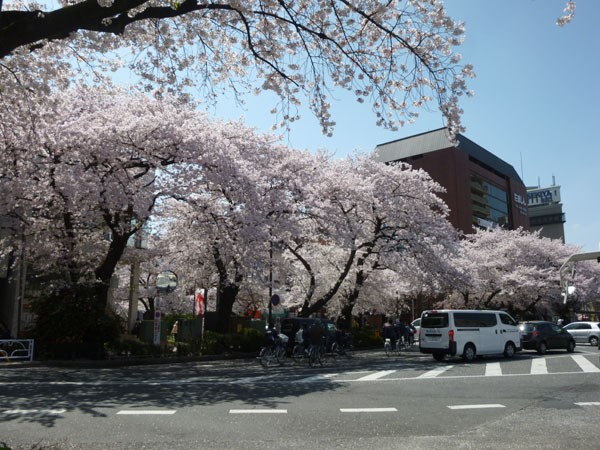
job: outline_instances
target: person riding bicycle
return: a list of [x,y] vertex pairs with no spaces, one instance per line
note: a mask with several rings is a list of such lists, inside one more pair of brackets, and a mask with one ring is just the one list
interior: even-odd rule
[[391,320],[389,320],[383,325],[382,335],[384,339],[390,339],[391,345],[392,345],[392,349],[395,348],[398,337],[396,329],[392,324]]
[[271,326],[267,326],[265,333],[265,341],[267,346],[275,347],[276,346],[280,343],[280,339],[279,334],[276,329],[272,324]]
[[310,345],[317,346],[321,346],[325,337],[326,337],[325,329],[322,324],[320,319],[317,319],[313,325],[312,325],[308,331],[308,340]]

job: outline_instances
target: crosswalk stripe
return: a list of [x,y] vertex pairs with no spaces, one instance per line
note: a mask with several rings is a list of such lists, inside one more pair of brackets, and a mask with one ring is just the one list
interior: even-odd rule
[[542,358],[532,359],[532,364],[530,373],[533,374],[548,374],[547,366],[546,364],[546,360]]
[[597,367],[586,358],[582,355],[573,355],[572,358],[578,365],[582,370],[583,372],[587,372],[592,373],[600,372],[600,368]]
[[576,402],[575,404],[579,406],[600,406],[600,402]]
[[4,414],[11,415],[39,414],[44,415],[60,415],[65,413],[67,409],[14,409],[8,410],[3,411]]
[[475,409],[479,409],[500,408],[505,408],[505,406],[501,404],[473,404],[471,405],[448,405],[447,407],[450,409],[454,410]]
[[453,368],[453,366],[447,366],[443,367],[440,367],[429,371],[424,373],[424,374],[418,376],[417,378],[434,378]]
[[231,414],[287,414],[287,409],[230,409],[229,412]]
[[485,376],[497,376],[502,375],[502,370],[499,362],[497,363],[490,363],[486,364]]
[[340,408],[340,412],[348,413],[363,412],[398,412],[397,408],[391,407],[385,407],[381,408]]
[[381,371],[373,373],[369,375],[364,376],[358,379],[357,381],[367,381],[376,380],[391,374],[395,372],[395,370],[388,370],[384,371]]

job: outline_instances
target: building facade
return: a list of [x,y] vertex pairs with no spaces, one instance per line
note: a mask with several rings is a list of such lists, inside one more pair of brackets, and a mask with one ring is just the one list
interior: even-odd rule
[[564,244],[565,240],[564,224],[566,220],[562,207],[560,192],[560,186],[553,185],[548,187],[528,187],[527,191],[528,195],[528,206],[529,212],[530,230],[535,231],[540,231],[540,236],[555,239],[561,239]]
[[458,229],[466,233],[472,233],[475,227],[491,228],[495,226],[501,226],[511,229],[521,228],[529,230],[528,203],[528,195],[527,190],[518,174],[512,166],[461,134],[457,134],[454,142],[450,140],[447,128],[436,130],[378,145],[375,150],[374,158],[382,163],[406,162],[414,168],[426,170],[433,179],[445,188],[446,192],[440,196],[450,208],[449,220]]

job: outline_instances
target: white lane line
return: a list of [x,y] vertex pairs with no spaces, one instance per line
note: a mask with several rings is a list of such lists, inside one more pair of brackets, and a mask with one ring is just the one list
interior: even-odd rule
[[176,410],[121,410],[117,412],[117,415],[172,415],[176,413]]
[[272,375],[260,375],[262,376],[251,377],[247,377],[230,381],[229,383],[232,384],[250,384],[258,382],[267,379],[272,379]]
[[320,374],[305,378],[298,380],[299,383],[308,383],[313,382],[324,381],[335,377],[339,375],[340,374],[335,373],[332,373],[328,374]]
[[502,374],[502,370],[499,362],[497,363],[487,363],[486,365],[485,376],[501,376]]
[[505,408],[505,406],[501,404],[474,404],[472,405],[448,405],[447,407],[452,410],[478,409],[500,408]]
[[229,409],[229,414],[287,414],[287,409],[231,409],[230,411]]
[[60,415],[65,413],[67,409],[14,409],[12,410],[7,410],[3,411],[3,414],[11,415],[15,415],[19,414],[20,415],[30,414],[53,415]]
[[583,372],[592,373],[600,372],[600,368],[597,367],[586,358],[585,356],[581,355],[573,355],[572,358],[578,365],[582,370]]
[[600,402],[576,402],[575,404],[579,406],[600,406]]
[[371,412],[398,412],[397,408],[391,407],[384,407],[382,408],[340,408],[340,412],[345,413],[350,413]]
[[449,370],[454,366],[447,366],[443,367],[440,367],[429,371],[424,373],[424,374],[418,376],[417,378],[433,378],[437,377],[447,371]]
[[548,374],[547,366],[546,364],[546,360],[543,358],[532,359],[532,364],[530,373],[533,374],[539,375],[540,374]]
[[356,380],[359,381],[369,381],[376,380],[389,375],[397,371],[393,370],[387,370],[385,371],[381,371],[373,373],[369,375],[364,376]]

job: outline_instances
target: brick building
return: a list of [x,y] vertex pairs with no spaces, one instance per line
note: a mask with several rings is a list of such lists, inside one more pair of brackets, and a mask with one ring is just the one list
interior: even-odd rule
[[458,229],[466,233],[472,233],[474,226],[488,228],[499,225],[512,229],[521,228],[529,230],[528,204],[528,195],[527,190],[520,177],[512,166],[461,134],[456,135],[456,143],[450,141],[446,127],[436,130],[378,145],[375,150],[375,160],[385,163],[400,161],[408,163],[414,167],[423,169],[429,173],[432,178],[445,188],[447,192],[440,195],[450,209],[449,221]]

